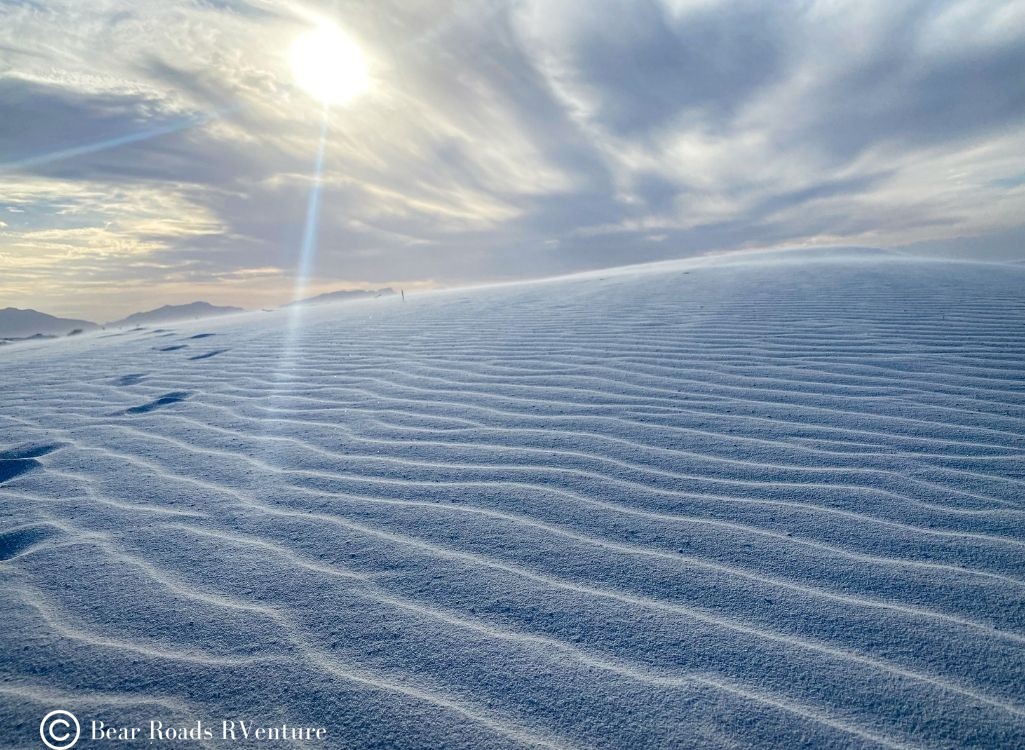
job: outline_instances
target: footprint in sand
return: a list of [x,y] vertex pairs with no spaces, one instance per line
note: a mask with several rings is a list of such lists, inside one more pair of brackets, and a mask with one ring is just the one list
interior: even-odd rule
[[33,459],[10,459],[8,460],[0,460],[0,485],[5,482],[40,466],[40,462]]
[[222,353],[228,351],[227,349],[222,349],[218,350],[214,350],[203,354],[187,358],[192,361],[207,359]]
[[121,376],[114,381],[114,384],[120,386],[128,386],[137,384],[144,380],[146,373],[134,373]]
[[0,561],[10,560],[44,541],[57,535],[57,530],[48,524],[18,528],[5,533],[0,533]]
[[132,414],[147,413],[159,408],[183,401],[190,395],[188,392],[170,392],[152,401],[145,404],[125,409],[123,413]]
[[0,484],[41,466],[37,458],[48,454],[61,447],[60,443],[34,443],[0,451]]

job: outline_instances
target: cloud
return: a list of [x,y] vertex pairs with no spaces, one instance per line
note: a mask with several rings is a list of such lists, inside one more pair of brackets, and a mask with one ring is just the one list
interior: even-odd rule
[[531,1],[519,20],[533,41],[542,67],[565,101],[600,128],[621,136],[642,136],[654,130],[691,125],[713,127],[727,124],[754,94],[781,74],[786,57],[786,37],[779,32],[786,20],[769,3],[755,2],[699,5],[686,11],[665,6],[653,0],[608,0],[596,14],[593,2],[573,0],[555,5]]
[[[370,94],[330,118],[315,284],[450,283],[532,276],[734,248],[826,242],[944,247],[958,238],[1014,236],[1025,212],[1025,14],[1021,3],[984,0],[890,3],[879,0],[816,0],[770,3],[747,0],[470,1],[439,0],[285,4],[268,0],[38,0],[32,3],[0,3],[0,171],[5,273],[0,293],[8,301],[106,317],[148,289],[149,298],[176,303],[198,295],[252,307],[280,303],[291,293],[320,127],[319,107],[294,86],[285,56],[289,43],[319,16],[334,19],[360,40],[370,57],[375,84]],[[985,254],[986,240],[963,243],[966,254]]]

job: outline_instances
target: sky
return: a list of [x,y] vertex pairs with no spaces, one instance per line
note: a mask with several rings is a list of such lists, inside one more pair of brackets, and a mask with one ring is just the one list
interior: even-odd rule
[[297,83],[289,58],[295,40],[323,23],[337,24],[362,48],[371,79],[366,93],[327,112],[315,253],[304,292],[388,286],[414,289],[544,276],[725,250],[832,245],[887,247],[990,260],[1025,259],[1025,0],[722,0],[375,0],[371,2],[254,0],[0,0],[0,303],[103,322],[138,310],[199,299],[256,309],[288,302],[294,296],[325,109]]

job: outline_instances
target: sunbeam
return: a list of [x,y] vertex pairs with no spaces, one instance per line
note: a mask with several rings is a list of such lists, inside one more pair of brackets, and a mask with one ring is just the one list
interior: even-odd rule
[[78,146],[67,148],[0,163],[0,172],[18,171],[29,168],[41,166],[68,159],[109,150],[204,125],[220,117],[230,110],[226,108],[209,114],[195,115],[178,119],[159,127]]
[[[323,176],[330,110],[326,104],[323,110],[319,138],[314,163],[301,242],[295,272],[292,298],[293,304],[287,308],[287,324],[283,328],[280,345],[274,370],[271,374],[273,385],[268,401],[269,408],[274,408],[285,394],[296,364],[305,306],[297,303],[305,297],[309,279],[315,264],[323,183]],[[264,434],[273,434],[277,424],[274,420],[266,420],[263,426]]]
[[316,253],[323,178],[324,160],[329,120],[329,109],[325,106],[323,113],[310,190],[308,197],[304,228],[294,283],[293,301],[299,300],[304,295]]

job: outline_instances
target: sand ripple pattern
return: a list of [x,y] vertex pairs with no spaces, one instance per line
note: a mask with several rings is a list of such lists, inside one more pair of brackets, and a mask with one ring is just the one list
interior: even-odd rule
[[803,254],[748,263],[703,262],[522,285],[363,301],[303,312],[298,320],[283,312],[9,347],[0,356],[0,726],[7,746],[36,748],[39,717],[57,707],[113,722],[240,718],[327,726],[331,748],[1025,747],[1025,268],[880,256]]

